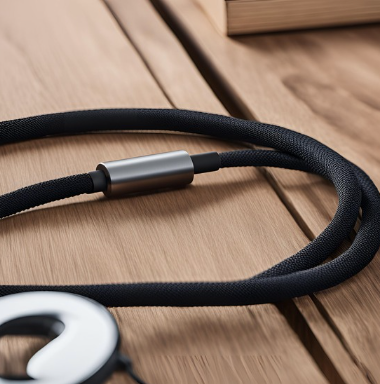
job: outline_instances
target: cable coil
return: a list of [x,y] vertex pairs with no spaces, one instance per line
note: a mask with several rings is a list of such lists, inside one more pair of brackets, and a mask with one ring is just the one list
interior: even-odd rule
[[[113,130],[146,130],[175,131],[200,134],[269,147],[276,150],[243,150],[219,153],[221,168],[251,166],[278,167],[315,173],[331,181],[335,187],[339,198],[338,208],[332,220],[322,233],[299,252],[258,275],[243,280],[227,282],[141,283],[49,286],[43,285],[0,285],[0,296],[22,292],[47,290],[73,293],[89,297],[106,306],[216,306],[247,305],[274,302],[311,293],[332,287],[355,275],[371,261],[380,246],[380,195],[375,185],[363,171],[328,147],[309,137],[281,127],[257,122],[192,111],[156,109],[117,109],[70,112],[53,114],[0,122],[0,144],[4,144],[54,135]],[[0,196],[0,218],[12,215],[24,210],[53,201],[86,193],[94,193],[94,184],[90,172],[37,184]],[[321,265],[342,243],[349,235],[357,220],[360,208],[362,213],[360,226],[350,248],[334,259]]]

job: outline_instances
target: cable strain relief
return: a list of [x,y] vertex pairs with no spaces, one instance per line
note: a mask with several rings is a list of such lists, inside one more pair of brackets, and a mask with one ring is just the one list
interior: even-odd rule
[[97,171],[93,171],[89,172],[90,177],[91,176],[94,188],[92,193],[100,192],[104,192],[107,188],[107,180],[105,175],[103,171],[99,170],[95,170]]
[[193,155],[191,155],[191,159],[193,163],[194,169],[194,174],[197,174],[209,172],[213,172],[219,170],[221,166],[221,159],[218,153],[216,152],[210,152],[206,153],[199,154]]

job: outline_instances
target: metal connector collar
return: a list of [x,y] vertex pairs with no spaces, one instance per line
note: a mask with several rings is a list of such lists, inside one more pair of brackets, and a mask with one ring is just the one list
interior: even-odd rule
[[184,150],[176,151],[114,161],[104,162],[99,164],[96,169],[101,171],[105,174],[107,181],[107,188],[103,193],[108,197],[118,196],[126,194],[173,187],[183,186],[192,182],[194,177],[194,166],[190,155]]

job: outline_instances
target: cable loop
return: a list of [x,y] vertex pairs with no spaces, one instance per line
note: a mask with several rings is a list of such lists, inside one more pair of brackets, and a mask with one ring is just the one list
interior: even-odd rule
[[[275,151],[246,150],[220,153],[221,167],[258,166],[285,168],[315,173],[331,181],[335,187],[339,198],[339,205],[332,220],[322,233],[296,254],[279,263],[266,271],[247,279],[228,282],[180,282],[50,286],[38,285],[0,285],[0,296],[26,291],[53,290],[73,293],[89,297],[107,306],[225,306],[258,304],[278,301],[308,294],[335,286],[358,273],[372,260],[380,245],[380,195],[375,185],[363,171],[328,147],[309,137],[293,131],[273,125],[192,111],[156,109],[115,109],[72,112],[38,116],[0,123],[0,144],[39,138],[51,135],[113,130],[161,130],[201,134],[273,148]],[[0,196],[0,218],[48,201],[95,191],[90,174],[83,174],[43,183]],[[348,236],[354,227],[360,207],[362,211],[361,223],[351,247],[335,259],[322,264]]]

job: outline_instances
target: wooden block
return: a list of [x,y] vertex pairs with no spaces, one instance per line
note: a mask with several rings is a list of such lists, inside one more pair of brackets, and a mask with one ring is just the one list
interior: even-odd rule
[[376,22],[380,20],[380,2],[376,0],[197,0],[217,28],[225,34],[232,35],[300,29],[358,24]]

